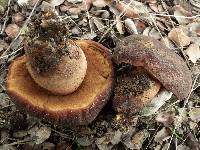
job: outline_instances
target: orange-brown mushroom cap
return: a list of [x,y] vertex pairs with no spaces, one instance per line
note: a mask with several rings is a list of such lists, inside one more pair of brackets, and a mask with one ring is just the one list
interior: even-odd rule
[[101,45],[95,42],[91,41],[77,41],[76,43],[80,46],[85,54],[87,60],[88,66],[87,70],[86,75],[83,82],[79,88],[74,92],[65,96],[61,95],[54,95],[42,88],[37,85],[33,80],[27,70],[26,65],[26,57],[21,57],[17,59],[10,65],[7,80],[7,89],[8,93],[17,105],[29,112],[43,118],[51,119],[55,121],[64,122],[70,125],[82,125],[87,124],[93,121],[96,117],[102,108],[108,100],[111,94],[113,86],[113,80],[114,73],[110,54],[108,49]]
[[126,37],[119,42],[118,42],[114,51],[114,62],[118,64],[123,63],[127,63],[136,66],[141,66],[145,69],[163,85],[166,89],[170,91],[176,95],[178,99],[185,99],[189,95],[192,85],[192,76],[190,71],[186,64],[179,55],[174,52],[166,47],[164,44],[157,40],[153,38],[141,35],[133,35]]

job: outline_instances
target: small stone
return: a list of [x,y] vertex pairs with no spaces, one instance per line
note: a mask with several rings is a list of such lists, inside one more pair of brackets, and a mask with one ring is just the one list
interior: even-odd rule
[[79,8],[70,8],[68,12],[71,14],[76,15],[80,14],[81,13],[81,9]]
[[178,28],[175,28],[171,30],[168,35],[169,39],[171,40],[179,46],[183,47],[189,45],[191,41],[191,39],[184,33],[182,29]]
[[15,24],[10,24],[6,27],[5,31],[8,36],[8,37],[13,38],[15,38],[18,34],[20,30],[20,28]]
[[24,20],[24,16],[20,13],[17,13],[13,15],[12,18],[13,22],[17,24],[19,24]]

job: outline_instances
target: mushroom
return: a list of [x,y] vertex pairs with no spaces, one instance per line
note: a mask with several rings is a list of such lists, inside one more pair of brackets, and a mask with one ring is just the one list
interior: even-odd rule
[[8,93],[17,106],[18,105],[23,109],[39,117],[66,123],[69,125],[84,125],[93,121],[108,100],[112,92],[113,86],[113,78],[114,74],[110,51],[100,44],[96,42],[88,40],[83,40],[73,41],[66,38],[68,29],[63,23],[63,21],[59,21],[54,17],[45,16],[39,17],[43,20],[35,20],[32,24],[24,45],[25,51],[25,55],[14,60],[10,66],[7,78],[7,89]]
[[185,99],[189,95],[192,85],[192,77],[190,70],[180,56],[171,50],[167,48],[164,44],[157,40],[153,38],[141,35],[132,35],[127,37],[126,37],[117,43],[115,50],[114,48],[113,61],[117,64],[126,64],[121,68],[126,68],[119,71],[118,70],[117,83],[116,87],[114,91],[113,106],[116,111],[131,115],[138,111],[156,95],[162,85],[164,87],[168,90],[175,94],[176,97],[181,100]]

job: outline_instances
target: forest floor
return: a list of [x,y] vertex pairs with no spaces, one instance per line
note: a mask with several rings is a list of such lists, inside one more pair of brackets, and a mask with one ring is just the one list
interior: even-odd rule
[[[200,80],[199,76],[200,72],[200,14],[200,2],[196,0],[181,1],[177,0],[123,0],[119,1],[115,0],[49,0],[45,1],[37,0],[0,0],[0,102],[0,150],[68,150],[75,149],[80,150],[84,149],[89,150],[93,149],[106,150],[140,149],[165,150],[171,149],[182,150],[200,150]],[[16,58],[24,54],[23,45],[23,38],[26,33],[27,25],[31,18],[47,8],[55,9],[59,16],[63,16],[68,23],[69,31],[69,36],[73,39],[90,39],[101,43],[112,51],[116,44],[117,40],[132,34],[141,34],[152,37],[159,40],[182,57],[192,72],[193,78],[193,85],[190,94],[186,100],[179,100],[164,89],[164,93],[162,96],[133,116],[127,118],[125,115],[115,113],[110,106],[110,101],[105,107],[95,120],[87,126],[81,126],[70,128],[45,121],[40,118],[36,118],[20,110],[12,101],[7,94],[6,89],[6,78],[9,65]],[[171,31],[171,36],[168,35]]]

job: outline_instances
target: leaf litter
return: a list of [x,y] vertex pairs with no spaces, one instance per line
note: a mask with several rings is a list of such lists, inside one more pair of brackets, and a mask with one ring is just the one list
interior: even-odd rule
[[17,109],[17,108],[10,100],[6,93],[5,82],[8,64],[15,58],[23,54],[22,43],[23,39],[22,34],[25,34],[23,26],[25,23],[30,21],[29,16],[35,16],[41,11],[48,8],[53,9],[68,22],[70,36],[74,39],[92,39],[100,42],[107,47],[114,48],[116,43],[119,39],[131,34],[142,34],[153,37],[164,42],[171,50],[176,52],[186,60],[189,66],[194,72],[194,81],[198,78],[200,65],[199,61],[200,55],[199,47],[200,45],[200,16],[198,16],[200,11],[200,3],[195,0],[184,1],[176,0],[163,0],[159,1],[155,0],[125,0],[117,1],[103,0],[99,1],[95,0],[62,0],[40,1],[36,7],[37,1],[20,1],[22,0],[12,1],[4,0],[0,5],[0,14],[1,18],[0,23],[1,34],[0,38],[0,51],[1,55],[0,68],[1,73],[0,78],[1,84],[0,89],[0,121],[1,145],[0,149],[45,149],[58,149],[58,147],[62,147],[70,149],[129,149],[167,149],[176,147],[176,149],[198,149],[200,137],[199,131],[200,111],[199,112],[200,104],[200,80],[196,81],[195,87],[188,99],[189,103],[184,106],[184,101],[178,100],[169,92],[165,90],[161,91],[143,110],[131,117],[127,117],[122,114],[116,114],[110,108],[108,104],[93,123],[83,128],[79,127],[69,128],[64,125],[59,125],[30,116]]

